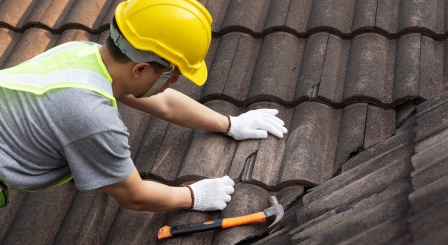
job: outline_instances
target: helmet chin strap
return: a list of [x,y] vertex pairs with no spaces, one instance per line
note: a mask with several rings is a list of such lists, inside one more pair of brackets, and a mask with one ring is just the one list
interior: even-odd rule
[[162,75],[154,84],[142,97],[149,97],[153,95],[161,89],[171,77],[170,75]]
[[110,34],[115,44],[121,51],[124,54],[128,57],[133,61],[137,63],[144,62],[150,62],[154,61],[159,63],[167,67],[170,67],[171,65],[168,61],[164,60],[159,56],[152,52],[148,51],[144,51],[135,49],[126,39],[125,37],[121,35],[116,27],[111,23],[110,26]]

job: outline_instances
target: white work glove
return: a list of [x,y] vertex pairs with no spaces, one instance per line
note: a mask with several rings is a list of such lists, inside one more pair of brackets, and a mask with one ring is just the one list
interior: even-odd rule
[[257,110],[252,110],[242,114],[236,117],[230,117],[231,125],[228,135],[232,137],[237,140],[267,138],[267,134],[268,132],[278,138],[283,138],[283,134],[287,134],[287,130],[284,126],[284,122],[276,116],[278,114],[278,110],[274,109],[259,109]]
[[231,199],[230,194],[234,193],[234,187],[235,183],[230,177],[226,176],[220,178],[208,179],[202,180],[190,185],[191,188],[194,194],[194,205],[192,210],[203,211],[223,210]]

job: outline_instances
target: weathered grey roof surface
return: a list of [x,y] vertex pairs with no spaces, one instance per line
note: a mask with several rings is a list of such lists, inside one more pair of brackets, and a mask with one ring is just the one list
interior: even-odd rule
[[[447,150],[448,94],[443,92],[447,85],[446,37],[448,1],[440,0],[243,0],[201,0],[213,17],[213,39],[206,61],[209,71],[208,83],[198,88],[183,78],[173,87],[222,114],[236,115],[256,108],[276,108],[289,131],[282,140],[271,136],[264,140],[237,141],[221,134],[183,128],[119,104],[119,109],[131,135],[129,140],[133,159],[142,177],[174,186],[202,179],[229,175],[237,184],[229,206],[223,212],[198,212],[182,210],[164,213],[137,212],[124,209],[100,190],[77,191],[72,183],[34,193],[12,191],[12,204],[0,211],[0,241],[5,244],[319,244],[442,244],[448,240],[448,185]],[[119,0],[0,0],[0,68],[7,68],[18,64],[56,45],[73,40],[88,40],[102,43],[109,34],[108,27]],[[173,225],[241,215],[260,211],[268,206],[266,200],[269,195],[276,195],[287,211],[284,229],[268,236],[266,223],[157,241],[157,230],[165,225]]]

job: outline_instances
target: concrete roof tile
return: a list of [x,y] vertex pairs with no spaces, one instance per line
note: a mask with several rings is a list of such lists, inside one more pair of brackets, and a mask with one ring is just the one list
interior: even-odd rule
[[[259,212],[269,207],[267,201],[270,194],[262,188],[253,185],[240,183],[242,184],[236,184],[234,193],[231,201],[221,214],[219,218],[228,218],[246,215]],[[212,244],[234,244],[255,236],[260,236],[267,231],[270,221],[262,223],[236,227],[217,231],[214,236]]]
[[415,215],[416,214],[425,210],[429,208],[438,203],[448,199],[448,174],[435,181],[419,189],[417,189],[409,195],[409,201],[412,206],[412,209]]
[[157,233],[157,227],[163,227],[166,214],[165,212],[139,212],[123,208],[119,208],[117,214],[111,227],[105,243],[108,244],[157,244],[158,240]]
[[385,110],[369,104],[367,113],[366,126],[364,142],[364,148],[366,149],[373,145],[381,142],[389,138],[395,134],[396,126],[395,120],[396,114],[395,110]]
[[267,15],[265,19],[263,31],[265,32],[267,28],[268,29],[273,28],[273,29],[284,26],[288,17],[289,8],[291,7],[292,1],[290,0],[284,1],[286,0],[271,0]]
[[[261,140],[260,139],[259,144],[256,154],[251,158],[255,161],[246,164],[246,171],[247,177],[246,181],[257,183],[266,189],[271,190],[276,190],[278,189],[277,185],[280,184],[279,179],[283,168],[282,159],[284,155],[287,142],[285,139],[279,139],[270,135],[267,139]],[[259,105],[259,108],[264,108],[277,109],[279,112],[278,116],[285,122],[285,127],[289,130],[291,124],[293,109],[285,109],[278,104],[266,102],[260,102],[253,105]],[[256,109],[252,107],[251,108]]]
[[392,102],[392,96],[394,80],[393,71],[393,64],[395,57],[395,47],[394,42],[389,41],[381,35],[368,33],[360,35],[353,38],[351,45],[346,74],[346,81],[344,85],[343,99],[350,99],[364,97],[372,98],[383,104],[388,104]]
[[[312,3],[313,5],[313,0],[291,0],[287,15],[286,21],[284,25],[288,28],[290,28],[295,31],[293,32],[300,33],[306,33],[307,30],[308,20],[311,13]],[[264,27],[267,28],[267,26]]]
[[0,243],[4,243],[3,242],[9,230],[14,223],[15,217],[19,214],[21,207],[25,200],[28,194],[27,192],[11,189],[13,190],[9,190],[10,200],[10,204],[3,208],[1,213],[0,211],[0,224],[2,228],[1,230],[0,228]]
[[[417,241],[428,236],[431,237],[432,234],[438,231],[446,231],[447,229],[446,221],[448,218],[448,200],[445,200],[437,204],[421,213],[409,218],[409,228],[411,232],[412,237],[414,241]],[[430,241],[432,240],[427,238],[423,240],[427,242]]]
[[[182,178],[183,181],[190,180],[197,180],[198,177],[220,177],[228,173],[236,145],[236,142],[226,135],[205,131],[194,130],[188,150],[188,154],[184,158],[183,162],[178,174],[178,178]],[[233,115],[238,114],[238,108],[229,105],[220,101],[212,102],[205,103],[208,107],[226,115],[227,114]]]
[[333,170],[333,162],[339,130],[339,124],[341,116],[341,110],[335,110],[323,104],[312,102],[299,104],[295,109],[292,124],[287,135],[287,140],[283,163],[283,168],[279,179],[281,183],[286,182],[295,182],[300,180],[298,184],[314,185],[320,184],[331,177]]
[[396,56],[396,61],[394,91],[394,100],[401,98],[411,97],[415,97],[419,95],[420,69],[420,60],[421,38],[421,34],[408,34],[398,39],[397,45]]
[[376,0],[357,0],[355,4],[354,14],[352,22],[352,27],[351,25],[352,32],[359,32],[369,30],[373,28],[375,26],[376,22],[376,18],[378,1]]
[[[13,222],[4,238],[3,242],[7,244],[32,244],[38,241],[42,243],[52,243],[59,231],[59,227],[63,222],[70,207],[71,201],[75,198],[76,189],[72,181],[71,183],[49,189],[31,193],[27,195],[15,217]],[[35,205],[38,203],[45,203],[45,205]]]
[[[407,217],[403,215],[399,215],[384,222],[379,224],[374,227],[348,239],[343,241],[340,245],[353,244],[362,244],[368,241],[375,241],[376,244],[398,244],[394,242],[398,239],[402,239],[402,237],[408,235],[407,221]],[[402,243],[407,245],[409,243]]]
[[[191,129],[181,127],[173,124],[169,124],[168,127],[160,132],[155,133],[156,139],[158,134],[163,132],[163,138],[160,144],[160,147],[155,155],[145,149],[152,149],[152,145],[157,142],[152,142],[151,138],[152,138],[151,134],[147,135],[148,140],[147,140],[144,148],[141,148],[141,154],[146,156],[138,162],[141,166],[145,165],[150,167],[152,162],[154,162],[150,170],[148,177],[165,181],[168,181],[172,183],[177,180],[177,174],[183,163],[183,161],[186,156],[188,147],[193,130]],[[154,131],[148,127],[148,130]],[[199,165],[204,164],[198,162]],[[146,171],[141,173],[146,174]],[[163,122],[159,120],[161,124]]]
[[413,185],[415,190],[419,190],[419,189],[424,187],[439,179],[443,178],[444,176],[448,175],[448,156],[447,156],[440,159],[429,164],[424,167],[417,169],[411,174],[412,180]]
[[387,33],[397,33],[398,31],[398,20],[399,20],[398,16],[400,12],[400,1],[398,0],[378,0],[375,26],[383,30]]
[[306,60],[308,62],[302,62],[301,65],[298,78],[295,96],[297,98],[313,98],[317,97],[318,93],[318,86],[320,83],[322,78],[322,74],[329,36],[329,33],[317,33],[307,38],[302,58],[302,60]]
[[448,139],[444,139],[428,148],[419,152],[412,157],[412,162],[415,169],[418,169],[422,167],[446,156],[447,154],[446,150],[448,146]]
[[358,103],[344,107],[342,114],[342,117],[339,130],[338,144],[335,157],[334,164],[334,168],[333,172],[338,171],[342,164],[347,161],[351,154],[356,154],[364,149],[364,141],[366,125],[367,115],[367,111],[368,105],[364,103]]
[[304,204],[309,204],[316,200],[332,193],[333,192],[343,188],[344,186],[348,185],[385,167],[389,165],[396,164],[405,160],[409,160],[412,154],[412,144],[404,144],[393,148],[389,149],[382,154],[367,161],[361,165],[335,177],[318,186],[312,188],[310,193],[304,196],[303,199]]
[[352,23],[354,15],[355,6],[356,0],[342,0],[338,1],[324,0],[314,1],[312,6],[307,29],[310,30],[317,31],[321,28],[325,27],[329,27],[343,33],[350,33],[352,30]]
[[223,97],[238,101],[245,101],[248,93],[253,72],[261,44],[261,39],[255,39],[247,34],[237,33],[229,33],[220,38],[218,47],[209,71],[209,76],[203,90],[201,98],[218,98]]
[[212,26],[212,31],[216,33],[220,32],[222,24],[226,17],[226,14],[230,4],[231,0],[208,0],[206,4],[204,5],[210,13],[213,19]]
[[[70,10],[65,17],[61,25],[71,25],[74,23],[84,26],[92,30],[96,30],[103,24],[103,20],[109,10],[109,8],[114,1],[100,0],[77,0],[70,8]],[[112,20],[111,19],[107,21],[109,24]]]
[[423,29],[428,29],[436,33],[445,33],[444,27],[445,11],[445,2],[442,0],[427,1],[411,0],[408,1],[400,2],[400,11],[398,25],[398,30],[403,30],[407,28],[417,27]]
[[409,161],[398,161],[376,171],[360,179],[314,201],[306,205],[297,212],[297,220],[304,222],[312,220],[326,213],[331,210],[338,208],[337,213],[343,211],[351,205],[356,203],[360,200],[364,200],[368,196],[385,194],[389,195],[389,192],[384,192],[390,189],[395,195],[403,192],[403,188],[409,189],[410,183],[409,179],[403,179],[412,171],[412,167]]
[[[292,101],[294,96],[294,92],[298,75],[305,40],[297,38],[291,34],[278,32],[269,35],[264,38],[260,51],[249,91],[248,98],[257,99],[270,99],[276,102],[279,98],[285,101]],[[282,86],[277,86],[281,80]]]
[[98,190],[86,191],[78,191],[71,204],[63,223],[59,228],[58,236],[54,239],[55,244],[63,244],[67,243],[72,244],[77,243],[88,244],[95,241],[103,245],[107,239],[108,233],[113,223],[119,207],[118,203],[111,197],[102,191],[97,189]]
[[54,46],[58,38],[58,36],[42,29],[31,28],[33,29],[29,29],[23,33],[8,57],[3,65],[3,68],[8,68],[19,64],[41,53]]
[[5,61],[6,61],[10,54],[13,50],[21,35],[13,31],[4,28],[0,28],[0,67],[3,68],[3,65]]
[[37,25],[43,25],[47,27],[55,29],[59,29],[63,24],[64,19],[69,13],[75,1],[67,0],[54,1],[52,0],[46,0],[42,1],[35,1],[40,3],[35,6],[35,7],[31,14],[27,17],[26,21],[22,25],[17,27],[23,27],[30,23]]
[[344,98],[343,95],[344,91],[344,87],[346,80],[346,74],[349,55],[351,43],[351,40],[344,40],[338,37],[333,35],[329,35],[329,37],[325,57],[324,63],[322,68],[322,72],[318,89],[318,97],[325,101],[330,101],[335,104],[339,104],[343,102]]
[[[269,5],[270,0],[249,0],[243,1],[231,0],[228,6],[226,15],[221,26],[221,30],[225,30],[229,31],[234,30],[248,29],[256,33],[261,33],[267,14],[268,10],[267,6]],[[247,17],[250,16],[250,18]]]
[[421,39],[421,46],[420,65],[419,69],[420,73],[419,82],[419,96],[426,100],[434,97],[440,94],[444,91],[444,59],[446,52],[444,47],[446,42],[437,41],[422,34]]
[[39,0],[26,0],[20,1],[8,0],[4,0],[0,2],[0,23],[4,23],[14,28],[21,28],[26,22],[26,18],[30,13],[34,11],[34,7],[39,3]]
[[307,231],[312,234],[307,234],[302,231],[296,234],[291,234],[291,241],[295,244],[336,244],[344,241],[348,237],[356,236],[371,229],[380,224],[389,220],[393,217],[405,217],[408,210],[408,201],[405,195],[401,194],[396,196],[365,211],[356,215],[344,217],[342,221],[338,224],[326,225],[329,227],[322,227],[320,226],[308,228],[310,229],[314,228],[316,231]]

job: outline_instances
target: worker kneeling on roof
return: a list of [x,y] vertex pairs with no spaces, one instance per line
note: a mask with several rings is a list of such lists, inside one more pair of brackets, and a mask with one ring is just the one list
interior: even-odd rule
[[224,209],[229,201],[234,190],[234,181],[227,176],[202,180],[185,187],[173,187],[150,181],[142,180],[131,159],[128,142],[129,134],[119,115],[116,100],[172,123],[191,128],[225,133],[238,140],[253,138],[266,138],[268,132],[280,138],[286,133],[283,121],[276,117],[278,111],[267,109],[253,110],[235,117],[225,116],[212,110],[181,93],[169,88],[182,75],[200,87],[207,80],[207,69],[204,60],[211,41],[211,15],[197,0],[128,0],[117,5],[114,19],[110,27],[110,36],[102,46],[88,42],[69,42],[51,49],[17,66],[0,71],[0,205],[6,205],[8,198],[7,189],[38,190],[61,184],[73,178],[78,190],[88,190],[100,188],[111,196],[123,207],[136,210],[165,211],[184,208],[203,211]]

